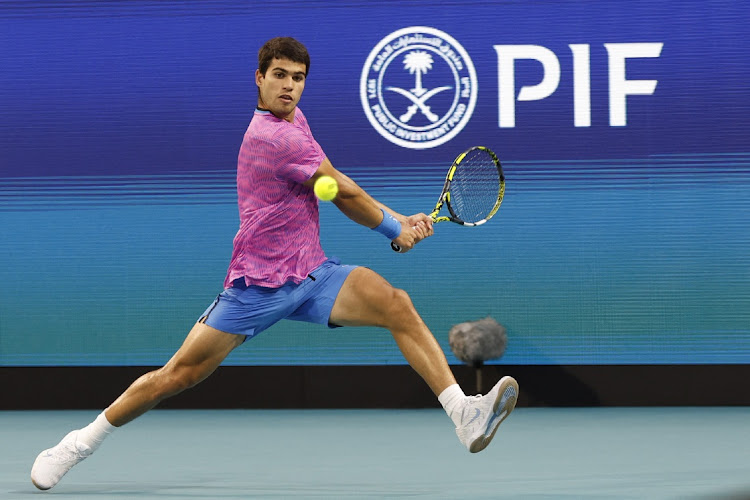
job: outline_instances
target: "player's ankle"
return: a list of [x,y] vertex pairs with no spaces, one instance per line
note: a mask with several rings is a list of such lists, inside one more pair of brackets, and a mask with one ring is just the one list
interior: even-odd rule
[[98,448],[107,436],[108,436],[116,429],[107,419],[104,412],[101,412],[92,423],[78,431],[77,440],[78,442],[90,447],[92,452]]
[[453,384],[447,388],[437,397],[448,415],[457,427],[460,425],[461,417],[466,398],[465,394],[458,384]]

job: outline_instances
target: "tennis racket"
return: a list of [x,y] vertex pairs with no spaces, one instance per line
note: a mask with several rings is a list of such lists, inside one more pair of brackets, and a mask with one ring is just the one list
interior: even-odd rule
[[[461,153],[454,161],[447,174],[442,192],[434,209],[430,214],[434,223],[449,221],[465,226],[478,226],[483,224],[493,217],[500,207],[504,196],[505,188],[505,180],[500,161],[494,152],[484,146],[475,146]],[[449,214],[440,216],[443,205],[447,206]],[[395,251],[400,252],[401,248],[391,241],[391,246]]]

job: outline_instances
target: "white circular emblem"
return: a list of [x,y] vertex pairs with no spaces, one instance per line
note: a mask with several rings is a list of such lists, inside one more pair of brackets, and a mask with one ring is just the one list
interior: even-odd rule
[[458,134],[470,119],[476,103],[477,91],[477,77],[472,61],[463,47],[448,34],[431,27],[413,26],[392,33],[379,42],[369,55],[363,67],[360,83],[361,102],[371,125],[386,139],[404,148],[423,149],[435,147],[448,141]]

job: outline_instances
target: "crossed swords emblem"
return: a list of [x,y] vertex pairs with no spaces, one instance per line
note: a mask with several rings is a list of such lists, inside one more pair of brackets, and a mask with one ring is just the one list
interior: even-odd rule
[[412,103],[407,109],[398,119],[403,123],[408,123],[418,110],[431,122],[436,122],[439,118],[430,108],[427,104],[428,100],[439,93],[453,88],[449,86],[438,87],[429,90],[422,87],[421,75],[431,69],[432,65],[432,58],[427,52],[421,51],[412,51],[407,54],[404,59],[404,64],[407,69],[416,74],[415,88],[408,90],[392,86],[386,87],[386,90],[392,91],[405,97]]

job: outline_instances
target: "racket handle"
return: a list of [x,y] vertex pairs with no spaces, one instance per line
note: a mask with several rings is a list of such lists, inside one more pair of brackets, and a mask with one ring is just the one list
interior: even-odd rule
[[[395,244],[392,240],[391,243],[391,248],[395,251],[399,253],[405,253],[405,251],[397,244]],[[414,226],[412,227],[416,227],[418,226]],[[433,219],[434,221],[434,216]]]

